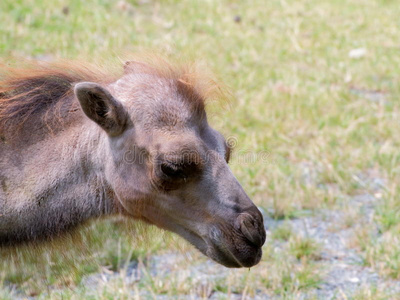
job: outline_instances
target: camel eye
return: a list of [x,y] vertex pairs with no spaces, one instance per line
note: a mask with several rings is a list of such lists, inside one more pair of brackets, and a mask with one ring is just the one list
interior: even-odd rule
[[161,169],[162,173],[168,177],[173,179],[184,178],[186,177],[184,173],[184,169],[182,165],[180,164],[165,163],[161,164]]

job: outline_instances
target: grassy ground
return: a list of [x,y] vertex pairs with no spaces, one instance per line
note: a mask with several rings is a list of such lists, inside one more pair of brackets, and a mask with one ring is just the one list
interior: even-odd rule
[[[138,299],[199,297],[217,296],[222,299],[275,296],[285,299],[327,299],[317,293],[326,287],[331,269],[342,263],[339,259],[326,256],[326,243],[334,234],[344,239],[346,258],[350,252],[360,258],[355,267],[361,272],[373,272],[382,281],[398,287],[400,278],[400,84],[400,7],[396,0],[349,0],[319,1],[315,0],[191,1],[154,0],[122,1],[91,0],[85,1],[65,1],[1,0],[0,5],[0,54],[3,59],[16,60],[21,57],[45,59],[90,57],[94,61],[112,61],[121,53],[140,51],[147,48],[158,49],[168,54],[203,59],[231,87],[236,99],[230,110],[211,115],[212,123],[228,137],[234,137],[237,141],[232,169],[251,197],[265,212],[271,229],[261,264],[249,270],[221,271],[221,276],[203,283],[192,278],[193,273],[175,272],[186,266],[208,266],[206,259],[177,238],[152,229],[146,243],[139,238],[143,230],[116,219],[93,224],[83,232],[79,242],[66,240],[65,247],[55,246],[31,253],[25,249],[0,254],[0,299],[13,299],[17,297],[36,296],[41,299]],[[399,299],[396,290],[382,288],[378,283],[367,280],[350,291],[338,288],[328,296],[336,299]],[[151,269],[152,258],[168,260],[176,251],[185,261],[168,267],[171,275],[165,276]],[[108,284],[94,290],[85,278],[98,274],[120,274]],[[127,282],[127,271],[137,262],[142,275],[140,279]],[[317,233],[299,232],[298,222],[316,222]],[[328,224],[321,238],[319,224]],[[207,276],[219,267],[212,265]],[[330,250],[336,250],[334,241]]]

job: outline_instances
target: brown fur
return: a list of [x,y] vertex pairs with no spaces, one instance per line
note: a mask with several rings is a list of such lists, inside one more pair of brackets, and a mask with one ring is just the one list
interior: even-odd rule
[[72,84],[81,81],[93,81],[99,83],[104,83],[111,82],[114,78],[98,69],[93,66],[70,62],[66,62],[49,64],[34,62],[28,62],[22,67],[17,68],[13,67],[1,66],[0,77],[0,135],[9,141],[18,137],[18,133],[29,119],[33,119],[48,130],[53,130],[70,116],[70,112],[76,111],[79,107],[72,97]]

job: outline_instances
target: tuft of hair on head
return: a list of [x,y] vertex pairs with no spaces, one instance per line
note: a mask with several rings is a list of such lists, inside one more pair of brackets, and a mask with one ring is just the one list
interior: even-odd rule
[[128,54],[119,58],[124,67],[125,74],[134,73],[142,73],[149,74],[175,81],[184,91],[190,100],[195,101],[200,101],[203,105],[215,102],[228,104],[233,97],[228,86],[223,83],[210,69],[204,61],[185,59],[181,57],[177,58],[170,57],[154,52],[149,51],[137,54]]

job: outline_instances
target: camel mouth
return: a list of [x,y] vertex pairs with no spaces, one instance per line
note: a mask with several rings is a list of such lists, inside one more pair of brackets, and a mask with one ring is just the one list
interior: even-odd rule
[[213,238],[209,238],[203,237],[189,229],[185,228],[180,234],[182,236],[206,256],[218,263],[229,268],[249,268],[258,264],[262,257],[262,248],[246,241],[240,241],[234,244],[228,243],[223,240],[217,240]]
[[[255,247],[254,245],[246,243],[241,245],[224,245],[220,243],[216,243],[214,242],[211,247],[208,248],[206,255],[215,261],[229,268],[249,268],[254,266],[258,264],[262,257],[262,247]],[[240,247],[240,251],[236,250]]]

